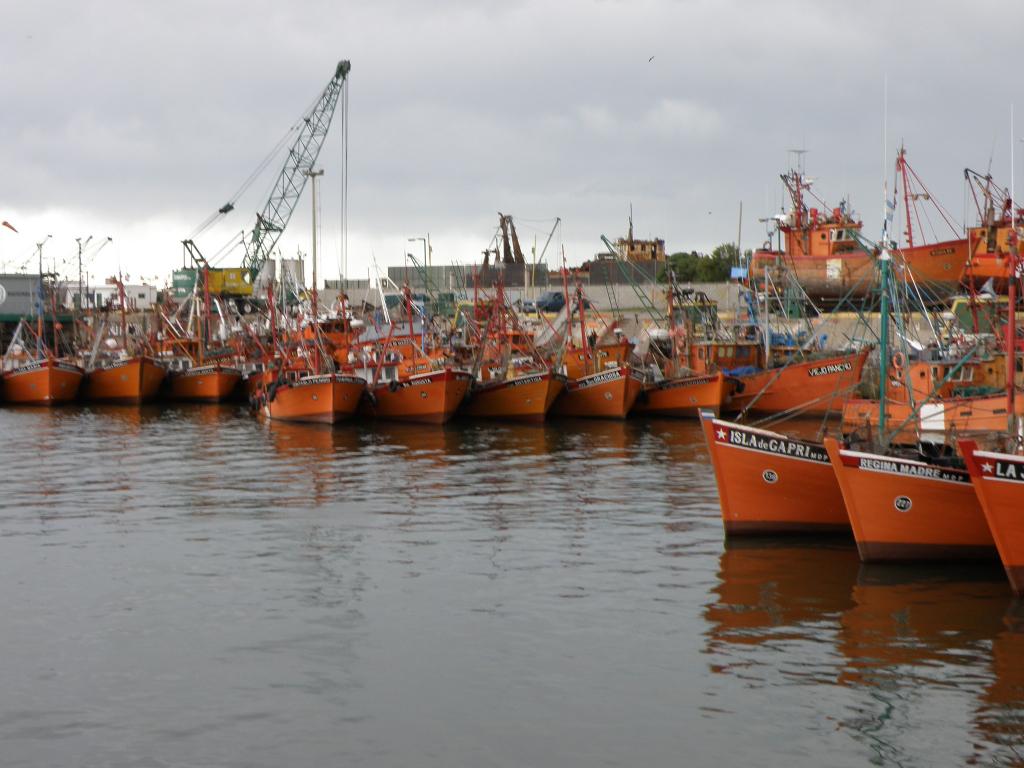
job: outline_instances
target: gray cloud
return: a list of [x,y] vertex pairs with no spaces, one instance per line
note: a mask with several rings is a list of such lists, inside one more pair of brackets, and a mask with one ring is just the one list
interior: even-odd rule
[[[148,4],[113,1],[21,4],[6,8],[0,38],[8,73],[0,82],[0,212],[15,212],[34,231],[0,241],[0,250],[24,251],[44,228],[68,236],[84,227],[121,233],[118,260],[151,273],[178,263],[181,238],[230,194],[324,86],[338,57],[354,61],[351,83],[350,210],[353,264],[364,264],[371,249],[383,263],[399,259],[409,237],[430,230],[444,259],[472,259],[490,237],[497,209],[531,219],[564,218],[563,240],[574,262],[598,250],[598,234],[620,234],[631,201],[639,233],[665,236],[670,248],[706,248],[735,237],[738,202],[744,200],[744,241],[764,237],[756,218],[772,214],[781,200],[776,175],[787,168],[787,148],[807,147],[806,167],[830,203],[849,193],[873,234],[881,215],[883,80],[888,77],[888,158],[904,138],[913,163],[939,198],[959,216],[963,202],[962,167],[989,165],[1009,183],[1009,105],[1014,99],[1017,36],[1024,14],[1018,3],[604,2],[275,3],[245,2]],[[323,154],[326,251],[336,253],[340,147],[336,135]],[[269,177],[204,244],[210,251],[250,222]],[[301,208],[282,248],[309,247],[308,207]]]

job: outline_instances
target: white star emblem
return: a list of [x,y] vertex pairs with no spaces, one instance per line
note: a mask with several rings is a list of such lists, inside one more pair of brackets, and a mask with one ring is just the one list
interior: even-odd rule
[[993,464],[985,462],[981,466],[983,472],[987,473],[991,473],[993,469]]
[[725,430],[720,428],[716,433],[719,440],[723,440],[726,438],[726,434]]

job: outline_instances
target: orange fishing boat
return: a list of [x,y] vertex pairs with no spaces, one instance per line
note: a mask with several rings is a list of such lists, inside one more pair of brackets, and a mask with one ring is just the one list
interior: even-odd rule
[[169,394],[171,398],[178,400],[209,403],[223,401],[230,397],[241,380],[242,375],[241,370],[235,367],[216,362],[207,364],[191,365],[179,370],[171,370],[169,377]]
[[[706,373],[699,373],[689,365],[687,339],[691,338],[693,321],[686,309],[696,303],[691,294],[684,297],[676,284],[674,271],[669,269],[670,286],[667,292],[668,348],[664,354],[665,358],[658,367],[663,370],[664,378],[646,383],[632,410],[633,414],[660,417],[698,417],[701,411],[709,411],[718,416],[732,394],[737,380],[728,377],[720,370],[709,370],[713,365],[710,352],[722,350],[725,345],[708,345],[708,354],[699,356]],[[677,316],[682,313],[682,323],[677,323]],[[652,350],[658,349],[657,343],[652,343]],[[649,331],[652,342],[656,339]]]
[[[566,312],[567,332],[564,338],[566,346],[561,357],[567,379],[564,390],[551,408],[551,414],[559,416],[614,419],[624,419],[633,408],[644,386],[645,376],[627,362],[632,347],[626,339],[615,337],[613,343],[600,343],[596,332],[592,332],[588,338],[585,309],[588,304],[578,283],[570,301],[568,290],[568,272],[564,267],[562,271],[566,298]],[[573,323],[574,309],[579,315],[579,346],[575,340]],[[615,336],[613,327],[611,335]]]
[[[23,319],[19,322],[3,357],[0,372],[2,378],[4,399],[10,403],[49,406],[71,402],[76,399],[85,371],[70,360],[57,355],[56,351],[61,348],[60,325],[54,316],[52,346],[47,344],[43,332],[42,301],[40,293],[40,306],[37,311],[35,328]],[[40,287],[43,275],[40,271]]]
[[[1005,396],[990,395],[935,400],[914,406],[908,403],[888,401],[885,406],[886,420],[889,424],[896,425],[890,438],[893,444],[916,444],[920,438],[932,442],[945,442],[949,436],[991,433],[1005,428],[1008,412]],[[877,400],[851,399],[842,409],[842,432],[848,435],[861,428],[878,431],[880,407]],[[1015,411],[1018,416],[1024,416],[1024,401],[1017,401]]]
[[698,417],[702,411],[710,412],[716,416],[720,415],[723,405],[728,402],[736,382],[720,371],[714,374],[666,379],[645,385],[632,410],[632,414],[660,417]]
[[1019,455],[978,450],[975,441],[961,440],[959,446],[967,465],[973,487],[1013,590],[1017,595],[1024,595],[1024,456]]
[[791,438],[781,434],[717,419],[710,413],[701,413],[701,420],[716,479],[725,534],[832,533],[849,533],[850,525],[837,480],[824,447],[817,443]]
[[452,418],[463,401],[473,379],[469,372],[446,368],[442,370],[419,373],[388,381],[381,381],[370,390],[371,396],[368,408],[369,415],[379,418],[421,423],[444,424]]
[[272,285],[268,289],[268,306],[270,311],[271,349],[261,348],[263,360],[250,371],[247,383],[250,393],[250,402],[273,421],[332,424],[351,419],[357,411],[366,392],[366,379],[338,371],[336,364],[327,350],[328,343],[320,320],[318,296],[316,285],[316,247],[314,239],[314,285],[311,292],[310,322],[304,331],[297,333],[297,346],[279,345]]
[[[209,267],[204,265],[202,272],[203,300],[201,305],[196,296],[192,297],[190,310],[197,321],[198,334],[171,339],[172,344],[178,347],[182,356],[172,362],[169,373],[167,391],[170,398],[177,400],[210,403],[223,401],[232,395],[242,379],[242,371],[236,366],[227,362],[235,353],[230,349],[211,350],[207,347],[212,336],[211,330],[212,318]],[[223,325],[223,309],[221,309],[219,322]]]
[[[823,350],[821,338],[808,338],[806,330],[795,334],[784,323],[777,334],[771,327],[767,301],[763,313],[754,308],[753,296],[747,295],[749,322],[737,322],[731,331],[724,328],[715,303],[702,292],[685,289],[670,295],[670,331],[663,337],[648,331],[653,351],[670,341],[670,349],[664,353],[674,374],[685,378],[694,374],[708,376],[722,371],[726,376],[730,389],[724,393],[710,385],[702,394],[710,410],[762,413],[802,413],[808,415],[821,415],[838,410],[860,380],[871,347],[856,350]],[[681,393],[671,395],[666,393],[656,398],[668,400],[682,395],[684,407],[689,398]],[[647,388],[653,393],[657,385],[649,382]],[[677,310],[682,317],[676,321]]]
[[473,365],[474,380],[459,413],[470,417],[532,422],[543,422],[549,410],[565,387],[565,377],[554,372],[535,347],[531,337],[520,325],[518,318],[506,301],[502,274],[498,273],[494,298],[483,298],[478,295],[478,285],[475,289],[471,315],[460,309],[456,319],[456,327],[461,326],[471,333],[476,347],[475,361]]
[[855,387],[860,381],[865,362],[870,352],[870,347],[857,352],[801,361],[791,361],[781,366],[737,377],[739,382],[729,401],[728,409],[753,413],[771,413],[798,412],[808,415],[818,415],[841,410]]
[[166,369],[151,356],[152,349],[147,340],[139,334],[129,332],[127,313],[127,303],[123,282],[118,278],[114,280],[117,286],[120,309],[119,326],[110,331],[108,313],[104,312],[98,328],[92,328],[91,354],[81,356],[86,372],[80,392],[82,399],[91,402],[119,404],[141,404],[155,398],[166,375]]
[[[885,412],[885,420],[891,433],[884,436],[887,442],[912,446],[920,440],[936,443],[948,443],[953,436],[998,432],[1005,429],[1009,412],[1006,394],[994,394],[1008,386],[1007,356],[1003,354],[975,354],[968,359],[966,355],[972,350],[952,350],[940,358],[933,356],[907,362],[902,352],[895,352],[888,364]],[[879,399],[850,398],[842,407],[842,434],[877,434],[881,412]],[[1024,400],[1017,398],[1013,407],[1018,416],[1024,415]]]
[[273,420],[315,423],[337,423],[353,417],[366,390],[366,381],[361,377],[332,373],[302,376],[294,380],[271,386],[267,391],[267,401],[264,407],[264,413]]
[[851,450],[840,446],[834,438],[825,438],[825,445],[841,491],[861,558],[864,562],[936,559],[993,559],[996,554],[993,541],[966,471],[952,467],[939,466],[917,460]]
[[1015,224],[1024,219],[1024,213],[1009,196],[1007,190],[998,188],[990,174],[983,175],[970,169],[965,169],[965,179],[968,183],[978,213],[979,225],[967,229],[969,257],[962,267],[961,282],[965,285],[979,288],[990,279],[997,291],[1004,291],[1013,273],[1013,252],[1017,247],[1018,237]]
[[414,316],[415,306],[410,288],[405,284],[402,295],[405,323],[391,321],[386,338],[367,338],[362,341],[364,348],[372,351],[362,354],[362,359],[373,361],[373,368],[361,369],[368,381],[369,396],[363,400],[363,413],[369,417],[420,423],[443,424],[450,420],[463,402],[473,380],[472,374],[453,365],[423,316],[417,324]]
[[[790,212],[775,217],[780,246],[773,249],[770,243],[754,252],[750,266],[750,279],[756,283],[766,274],[783,267],[793,272],[811,299],[831,301],[847,298],[861,298],[869,295],[874,286],[874,270],[877,253],[867,249],[859,233],[863,224],[852,217],[845,202],[830,211],[807,206],[811,183],[800,171],[794,170],[781,177],[793,203]],[[915,244],[911,227],[912,213],[919,199],[935,201],[907,163],[905,151],[901,148],[897,158],[897,174],[902,183],[908,243],[898,251],[901,262],[918,283],[926,284],[930,295],[947,296],[957,291],[962,270],[968,255],[967,238],[957,238],[929,244]],[[935,206],[954,234],[957,228],[941,207]]]
[[91,402],[99,402],[123,404],[139,404],[151,401],[156,397],[168,371],[149,356],[137,356],[132,358],[104,361],[89,369],[85,376],[81,390],[82,399]]
[[85,371],[78,366],[62,360],[49,357],[18,364],[2,372],[4,401],[15,404],[48,406],[68,403],[75,400]]
[[567,380],[564,391],[551,408],[551,414],[561,416],[616,419],[624,419],[634,406],[644,386],[644,378],[628,364],[620,364],[608,369],[577,378]]
[[530,422],[543,422],[549,410],[566,385],[566,378],[549,370],[527,373],[511,378],[490,380],[474,384],[460,412],[470,417],[505,419]]

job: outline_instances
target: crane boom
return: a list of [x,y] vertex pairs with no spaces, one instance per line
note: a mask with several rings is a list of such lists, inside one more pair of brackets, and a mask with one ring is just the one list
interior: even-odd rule
[[245,243],[246,253],[242,265],[254,282],[288,223],[302,193],[308,178],[307,172],[313,168],[326,138],[339,97],[351,68],[349,60],[338,62],[334,75],[310,112],[303,117],[299,133],[288,152],[282,169],[262,212],[257,213],[256,223]]

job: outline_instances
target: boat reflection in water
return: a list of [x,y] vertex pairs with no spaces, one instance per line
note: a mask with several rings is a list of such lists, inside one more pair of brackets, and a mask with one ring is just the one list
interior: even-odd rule
[[[909,733],[926,733],[929,727],[957,727],[957,719],[978,710],[978,694],[985,680],[990,678],[990,645],[1003,626],[1003,617],[1009,601],[1000,569],[981,565],[904,566],[875,564],[863,566],[853,591],[853,607],[843,613],[837,646],[845,661],[837,682],[858,692],[858,705],[839,724],[870,751],[876,764],[911,764],[918,756]],[[960,754],[945,756],[953,764],[993,764],[992,745],[965,739]]]
[[354,452],[358,450],[361,444],[361,436],[357,429],[339,428],[329,424],[306,424],[271,420],[266,423],[275,453],[283,459],[291,460],[305,467],[314,468],[319,464],[330,463],[338,453]]
[[362,443],[360,432],[352,428],[339,428],[330,424],[300,423],[269,419],[264,422],[275,454],[280,460],[280,467],[296,476],[308,476],[309,497],[285,500],[281,502],[300,509],[310,501],[317,507],[348,496],[351,490],[356,487],[362,475],[360,465],[352,466],[345,460],[358,452]]
[[[1024,602],[1014,602],[1007,593],[1004,576],[997,565],[979,564],[906,565],[860,564],[855,547],[830,539],[816,540],[731,540],[719,559],[718,583],[711,590],[713,601],[704,608],[710,670],[748,688],[806,687],[813,714],[801,714],[830,733],[844,733],[874,765],[934,764],[1024,765]],[[936,729],[967,730],[955,753],[936,755],[937,743],[930,740]]]
[[667,453],[665,458],[672,462],[674,468],[687,471],[697,469],[702,475],[706,474],[707,450],[700,421],[692,419],[675,419],[650,417],[633,424],[642,424],[644,434],[658,441]]
[[998,566],[958,565],[945,563],[940,566],[864,565],[853,589],[853,606],[842,614],[839,648],[847,662],[840,681],[851,684],[878,684],[922,673],[941,683],[938,671],[947,663],[954,668],[977,663],[985,655],[986,645],[1002,626],[1002,617],[1009,600]]
[[978,736],[991,746],[990,752],[995,754],[986,756],[989,765],[1024,765],[1024,603],[1018,600],[1012,603],[1003,618],[1003,625],[992,642],[991,651],[991,679],[980,695],[975,718],[975,726]]
[[[841,614],[853,606],[851,592],[860,564],[855,547],[835,538],[812,539],[769,538],[729,540],[719,562],[719,584],[713,589],[718,599],[706,607],[704,616],[710,625],[709,650],[734,654],[737,649],[728,646],[769,646],[778,640],[805,640],[818,643],[822,638],[822,621],[835,622]],[[729,671],[727,663],[715,671]],[[745,667],[751,660],[739,659]]]

